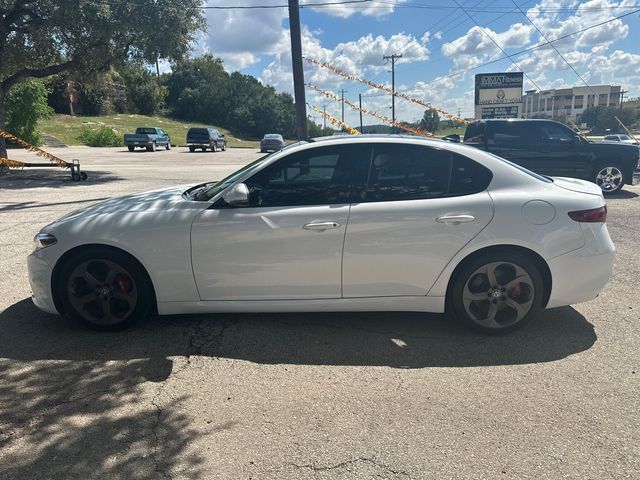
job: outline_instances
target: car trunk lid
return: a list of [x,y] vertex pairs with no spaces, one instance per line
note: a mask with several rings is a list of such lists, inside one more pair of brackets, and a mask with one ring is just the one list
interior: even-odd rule
[[603,197],[602,191],[600,187],[594,183],[584,180],[577,179],[573,178],[563,177],[552,177],[553,181],[555,185],[566,190],[598,196]]

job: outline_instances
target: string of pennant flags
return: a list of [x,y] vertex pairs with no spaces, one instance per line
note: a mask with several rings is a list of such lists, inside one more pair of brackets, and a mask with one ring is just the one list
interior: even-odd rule
[[327,62],[323,62],[307,57],[303,57],[308,63],[322,67],[349,80],[356,81],[367,85],[373,88],[384,91],[395,96],[416,104],[420,105],[428,109],[432,109],[436,111],[449,119],[466,124],[470,122],[457,115],[452,114],[427,102],[421,100],[396,91],[384,85],[373,82],[359,77],[353,74],[347,72]]
[[323,89],[314,85],[307,84],[307,87],[325,96],[330,99],[340,102],[343,102],[350,107],[356,110],[379,119],[388,124],[403,130],[419,135],[427,137],[432,137],[435,136],[431,133],[421,129],[417,129],[400,123],[389,118],[377,112],[362,108],[346,99],[340,97],[334,93]]
[[332,124],[339,127],[343,129],[352,135],[359,135],[361,132],[353,128],[344,122],[339,119],[334,117],[327,113],[322,109],[316,106],[306,103],[314,112],[318,113],[322,116],[328,121]]
[[[39,156],[47,159],[56,165],[61,168],[70,168],[71,164],[21,139],[10,133],[0,129],[0,137],[4,138],[17,144],[34,153]],[[15,168],[20,168],[25,166],[25,163],[0,157],[0,163]]]

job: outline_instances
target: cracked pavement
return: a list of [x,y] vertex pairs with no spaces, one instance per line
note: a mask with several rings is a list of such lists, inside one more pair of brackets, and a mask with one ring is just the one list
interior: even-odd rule
[[[179,148],[168,152],[130,154],[122,149],[50,149],[64,159],[79,158],[90,179],[74,184],[62,170],[23,170],[0,178],[0,479],[275,479],[282,480],[367,479],[640,479],[639,299],[640,186],[626,188],[622,194],[609,200],[608,226],[618,249],[614,277],[600,297],[589,303],[546,312],[518,333],[498,338],[479,336],[458,327],[445,316],[409,313],[247,314],[160,317],[123,332],[108,334],[89,331],[68,320],[40,312],[31,303],[25,263],[33,235],[47,223],[72,210],[108,197],[172,185],[218,179],[260,155],[252,150],[231,149],[223,153],[190,154]],[[33,158],[29,153],[11,150],[11,159]]]

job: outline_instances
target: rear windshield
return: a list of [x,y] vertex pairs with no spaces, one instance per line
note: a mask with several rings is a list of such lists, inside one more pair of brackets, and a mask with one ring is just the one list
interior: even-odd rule
[[265,134],[264,138],[267,139],[280,139],[282,138],[281,135],[277,134]]
[[521,166],[503,158],[488,152],[484,152],[499,160],[508,164],[522,172],[527,174],[536,179],[545,183],[553,183],[552,178],[538,174]]
[[208,130],[205,128],[192,128],[188,130],[188,135],[192,134],[201,135],[208,135]]
[[137,128],[136,133],[141,134],[156,134],[156,130],[155,128],[151,128],[141,127],[142,128]]
[[465,131],[463,142],[478,143],[484,142],[485,128],[486,123],[475,122],[468,125]]

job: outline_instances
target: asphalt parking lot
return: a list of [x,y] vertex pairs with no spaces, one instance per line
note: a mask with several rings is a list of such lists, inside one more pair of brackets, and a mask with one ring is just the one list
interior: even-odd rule
[[[75,183],[63,170],[25,169],[0,178],[0,479],[374,479],[640,479],[640,294],[640,186],[628,187],[609,201],[608,227],[618,250],[613,278],[598,299],[581,305],[546,311],[534,322],[514,334],[496,338],[480,336],[460,328],[443,315],[405,314],[263,314],[160,317],[123,333],[105,334],[89,331],[65,319],[42,313],[31,304],[26,265],[33,235],[46,224],[72,210],[109,197],[166,186],[218,179],[261,155],[254,150],[231,149],[226,152],[189,153],[184,147],[153,153],[110,149],[70,148],[50,151],[66,159],[79,158],[89,180]],[[11,159],[36,161],[32,154],[11,150]]]

